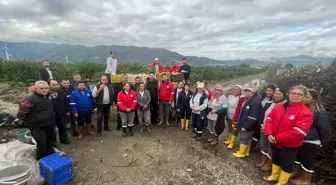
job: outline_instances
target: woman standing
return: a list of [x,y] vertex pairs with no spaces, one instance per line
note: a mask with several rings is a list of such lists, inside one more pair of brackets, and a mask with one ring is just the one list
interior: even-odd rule
[[178,104],[178,100],[177,102],[179,95],[179,93],[183,91],[184,91],[183,82],[181,81],[179,82],[178,82],[177,86],[174,90],[174,98],[172,104],[172,108],[173,108],[172,112],[172,117],[173,121],[172,126],[177,122],[180,116],[180,115],[177,110]]
[[257,164],[256,166],[260,168],[262,172],[263,171],[268,172],[266,171],[271,171],[272,167],[271,151],[270,144],[267,137],[266,136],[264,130],[266,121],[268,116],[271,111],[276,105],[285,101],[286,94],[287,92],[285,89],[281,88],[275,88],[275,90],[273,96],[273,101],[264,105],[264,110],[265,112],[263,121],[261,125],[260,140],[260,148],[262,159],[261,163]]
[[228,101],[223,92],[222,87],[221,85],[217,84],[212,94],[214,94],[213,95],[208,104],[209,110],[209,112],[207,116],[208,121],[208,125],[207,126],[210,133],[210,135],[208,141],[209,142],[213,145],[217,145],[218,143],[218,136],[224,131],[225,125],[225,118],[226,112],[228,105]]
[[264,106],[268,103],[272,103],[273,101],[273,94],[275,90],[276,86],[273,84],[268,84],[266,87],[265,92],[262,96],[261,98],[262,102],[261,100],[262,107],[266,107]]
[[142,82],[141,81],[139,85],[139,89],[137,92],[137,101],[138,99],[137,106],[137,110],[139,125],[141,126],[140,133],[143,133],[144,125],[147,127],[147,130],[150,134],[151,130],[150,127],[149,127],[151,123],[150,104],[151,100],[150,92],[149,91],[145,89],[145,84]]
[[298,149],[302,146],[305,137],[309,131],[311,126],[313,122],[313,114],[310,109],[305,106],[303,102],[306,96],[308,91],[306,87],[300,85],[292,88],[289,92],[289,102],[282,104],[276,105],[268,116],[265,125],[265,134],[272,145],[271,147],[273,164],[272,167],[272,174],[268,177],[264,177],[264,180],[270,182],[278,182],[277,185],[282,185],[287,183],[293,171],[294,160],[295,160]]
[[228,137],[226,141],[224,141],[224,144],[228,145],[227,147],[228,149],[232,149],[233,148],[236,141],[236,139],[238,135],[238,128],[237,130],[234,126],[234,124],[238,120],[233,118],[237,111],[239,115],[239,111],[241,107],[243,100],[244,102],[245,97],[241,92],[241,86],[237,85],[233,87],[232,92],[233,93],[228,96],[228,106],[227,115],[226,119],[228,128]]
[[196,133],[193,137],[198,141],[202,140],[201,139],[204,127],[204,123],[205,123],[208,101],[208,96],[204,91],[204,83],[198,83],[197,88],[198,88],[198,92],[194,93],[190,101],[190,107],[192,111],[192,124],[193,128],[195,128]]
[[129,135],[133,137],[133,133],[132,128],[134,125],[133,120],[134,122],[135,111],[137,104],[137,96],[135,91],[131,90],[131,86],[129,82],[125,83],[123,90],[118,93],[118,95],[117,99],[120,115],[121,120],[122,124],[123,132],[123,137],[125,137],[127,136],[126,129],[129,128]]
[[332,137],[332,134],[327,114],[320,99],[320,95],[317,91],[313,89],[309,89],[306,97],[304,103],[314,114],[314,120],[313,124],[310,129],[309,133],[305,137],[303,146],[299,149],[298,156],[298,161],[301,166],[302,171],[298,177],[289,181],[295,185],[307,185],[311,184],[311,180],[314,172],[315,160],[316,155],[317,157],[318,148],[322,145],[323,147],[327,147]]
[[188,130],[189,124],[189,122],[191,115],[190,101],[193,95],[193,93],[190,89],[190,85],[189,84],[185,84],[184,87],[184,91],[181,91],[178,96],[177,101],[177,108],[176,106],[177,111],[180,115],[181,127],[182,131],[185,127],[186,130]]
[[256,88],[250,87],[245,87],[244,89],[246,98],[245,99],[242,106],[239,116],[238,123],[239,135],[240,147],[238,151],[234,153],[233,152],[233,156],[240,158],[244,158],[248,156],[249,156],[249,154],[253,132],[259,125],[258,124],[258,120],[260,116],[261,110],[261,103],[260,96],[256,92]]

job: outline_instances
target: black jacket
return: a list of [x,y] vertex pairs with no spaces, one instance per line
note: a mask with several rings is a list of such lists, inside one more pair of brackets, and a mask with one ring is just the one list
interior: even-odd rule
[[159,80],[158,82],[155,78],[153,81],[148,80],[150,79],[148,77],[146,80],[146,91],[147,89],[150,93],[151,97],[151,102],[158,102],[159,90]]
[[189,79],[191,71],[191,66],[189,64],[185,64],[180,67],[180,72],[179,70],[180,74],[182,70],[187,71],[186,73],[183,73],[185,78],[188,79]]
[[185,110],[189,110],[191,109],[190,106],[190,100],[193,96],[194,93],[191,91],[189,91],[188,96],[185,91],[181,91],[179,94],[177,101],[177,105],[176,109],[180,109],[181,111]]
[[36,93],[32,95],[27,98],[32,102],[32,108],[30,112],[27,117],[26,121],[28,128],[45,127],[56,124],[55,123],[55,116],[53,103],[51,99],[49,98],[49,94],[46,96],[44,96]]
[[[114,90],[111,84],[108,84],[106,85],[109,91],[110,106],[111,105],[112,105],[115,100]],[[102,90],[95,99],[96,103],[97,104],[101,104],[103,103],[104,91],[105,90]],[[100,88],[100,84],[99,84],[97,86],[96,84],[97,91]]]
[[[177,89],[179,88],[175,88],[174,91],[174,96],[173,103],[175,108],[176,108],[178,103],[177,100],[177,94],[178,96]],[[185,91],[184,90],[184,88],[181,89],[183,90],[179,92]]]
[[319,112],[314,113],[314,120],[313,124],[310,129],[309,133],[306,135],[304,143],[311,143],[311,141],[316,141],[313,143],[318,145],[321,144],[325,146],[328,145],[328,144],[332,138],[332,134],[331,129],[329,122],[327,112],[324,110],[322,110]]
[[69,99],[68,99],[66,94],[63,90],[59,89],[57,91],[57,95],[55,98],[52,93],[50,96],[51,96],[54,107],[54,109],[56,117],[61,117],[66,115],[66,113],[70,112],[70,103]]
[[51,81],[50,76],[46,68],[42,67],[41,69],[40,67],[39,74],[39,80],[42,80],[49,83],[50,79]]
[[247,101],[241,109],[238,120],[238,125],[240,129],[243,128],[244,128],[248,131],[253,131],[257,129],[259,129],[259,124],[258,124],[260,116],[260,115],[263,111],[262,110],[261,100],[259,95],[256,92],[251,98],[251,99]]

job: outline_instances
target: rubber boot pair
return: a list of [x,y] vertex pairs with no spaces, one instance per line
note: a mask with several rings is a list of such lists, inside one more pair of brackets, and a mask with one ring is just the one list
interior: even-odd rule
[[233,156],[237,157],[238,158],[244,158],[249,156],[250,149],[251,147],[251,143],[248,145],[246,145],[240,144],[240,147],[238,151],[234,153],[233,152]]
[[[128,127],[129,132],[128,133],[129,136],[133,136],[134,135],[132,129],[132,127]],[[123,128],[123,135],[121,136],[126,137],[127,135],[127,128]]]
[[79,126],[78,129],[78,140],[82,140],[83,136],[84,128],[84,126]]
[[180,122],[181,126],[181,130],[183,130],[185,126],[184,127],[185,123],[186,120],[185,119],[181,119]]
[[[143,133],[144,131],[144,126],[142,124],[140,131],[140,133]],[[151,132],[151,130],[149,126],[150,125],[146,126],[147,128],[147,130],[150,134]]]
[[87,124],[87,133],[90,135],[95,135],[95,134],[92,130],[92,124],[90,123],[91,124]]
[[236,136],[232,134],[231,136],[229,146],[228,144],[227,149],[233,149],[236,141],[237,136]]
[[287,184],[288,181],[291,175],[291,173],[288,173],[282,170],[281,171],[281,167],[274,164],[272,166],[272,172],[271,176],[267,177],[264,177],[264,180],[268,182],[277,182],[277,184],[275,185],[283,185]]

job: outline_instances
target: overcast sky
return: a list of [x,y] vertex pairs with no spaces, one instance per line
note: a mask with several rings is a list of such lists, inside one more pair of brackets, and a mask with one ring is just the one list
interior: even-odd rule
[[202,56],[217,59],[255,58],[264,59],[270,57],[282,57],[303,54],[318,56],[336,56],[336,0],[169,0],[42,0],[0,0],[0,40],[9,42],[26,41],[31,41],[76,44],[81,44],[90,46],[99,45],[127,45],[165,48],[186,55]]

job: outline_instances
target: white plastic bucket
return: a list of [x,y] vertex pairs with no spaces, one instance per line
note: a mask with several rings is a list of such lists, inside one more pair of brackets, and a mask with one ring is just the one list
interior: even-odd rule
[[10,181],[0,181],[0,185],[27,185],[29,180],[32,176],[31,172],[30,174],[29,172],[28,174],[20,178]]
[[4,169],[0,171],[0,184],[1,185],[1,183],[5,183],[8,184],[6,182],[16,181],[18,182],[23,180],[27,178],[29,179],[31,176],[31,172],[30,174],[31,168],[32,167],[24,165],[20,165],[18,166],[12,166]]

